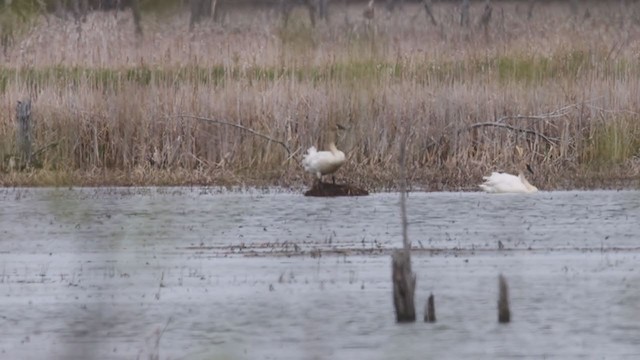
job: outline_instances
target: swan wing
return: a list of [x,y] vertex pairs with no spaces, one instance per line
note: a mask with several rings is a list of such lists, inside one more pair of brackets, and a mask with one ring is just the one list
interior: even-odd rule
[[510,174],[494,172],[489,176],[482,177],[486,181],[480,185],[481,189],[487,192],[494,193],[517,193],[528,192],[527,187],[524,185],[519,177]]
[[345,160],[343,155],[342,157],[334,155],[331,151],[316,151],[314,152],[308,152],[308,153],[303,160],[303,165],[306,171],[316,174],[320,173],[322,175],[329,174],[334,172],[341,167]]

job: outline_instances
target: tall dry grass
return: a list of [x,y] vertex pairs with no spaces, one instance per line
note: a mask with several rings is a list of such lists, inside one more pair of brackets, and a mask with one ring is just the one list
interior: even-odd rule
[[[223,23],[204,23],[189,34],[187,14],[145,19],[145,38],[135,39],[131,18],[123,14],[94,14],[81,26],[54,18],[42,19],[6,55],[0,71],[1,104],[0,123],[0,185],[106,184],[193,184],[300,185],[306,180],[298,160],[309,145],[322,145],[328,140],[330,124],[337,122],[346,127],[337,144],[348,154],[348,162],[337,177],[377,189],[396,188],[399,141],[408,130],[406,149],[409,180],[413,185],[433,190],[473,188],[491,170],[518,172],[529,162],[537,171],[532,181],[542,189],[560,188],[637,186],[640,172],[639,36],[638,4],[622,6],[588,2],[589,17],[572,15],[569,6],[561,3],[538,4],[533,19],[527,20],[526,8],[514,1],[496,4],[488,37],[474,25],[469,29],[459,27],[457,8],[450,4],[437,4],[434,9],[440,25],[433,27],[419,7],[410,5],[391,15],[379,9],[373,22],[364,21],[359,6],[334,6],[330,24],[311,28],[303,12],[296,12],[285,28],[272,10],[228,12]],[[17,99],[32,97],[35,149],[41,149],[33,169],[11,172],[8,162],[15,152],[14,109]],[[196,115],[238,124],[287,143],[292,152],[291,158],[282,146],[233,127],[182,118],[180,114]],[[480,5],[471,9],[475,20],[482,10]]]

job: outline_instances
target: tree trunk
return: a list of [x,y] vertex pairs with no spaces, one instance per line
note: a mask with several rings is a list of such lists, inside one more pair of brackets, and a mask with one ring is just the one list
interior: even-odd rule
[[213,0],[190,0],[190,8],[191,12],[190,21],[190,27],[192,30],[196,23],[202,20],[203,18],[211,16],[213,11]]
[[470,6],[470,0],[464,0],[462,1],[461,12],[460,25],[468,27],[470,22],[469,18]]
[[431,23],[435,26],[437,26],[437,22],[433,14],[432,7],[432,0],[423,0],[423,4],[425,9],[426,15],[431,21]]
[[528,20],[532,19],[533,15],[533,10],[537,0],[530,0],[529,3],[527,14],[527,18]]
[[133,16],[135,28],[136,35],[141,36],[143,35],[143,32],[141,24],[141,13],[139,4],[139,0],[131,0],[131,9]]

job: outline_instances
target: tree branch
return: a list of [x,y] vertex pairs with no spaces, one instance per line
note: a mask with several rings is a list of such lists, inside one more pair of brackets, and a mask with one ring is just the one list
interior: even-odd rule
[[475,128],[486,127],[495,127],[504,128],[512,131],[525,133],[533,135],[539,137],[547,142],[552,145],[557,145],[558,140],[560,139],[548,137],[545,135],[533,130],[529,129],[521,128],[502,123],[498,122],[485,122],[473,124],[467,127],[466,130],[470,130]]
[[275,139],[249,128],[245,127],[241,125],[219,120],[187,114],[177,114],[175,115],[171,115],[172,117],[185,118],[189,118],[206,122],[215,123],[213,124],[230,126],[245,131],[269,141],[274,142],[281,145],[287,152],[290,159],[291,155],[291,152],[288,146],[282,141]]

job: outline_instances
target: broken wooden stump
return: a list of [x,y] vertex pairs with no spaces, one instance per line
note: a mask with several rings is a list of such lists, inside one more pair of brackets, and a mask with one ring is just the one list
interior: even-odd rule
[[424,321],[432,323],[436,322],[435,306],[433,293],[432,295],[431,293],[430,295],[425,306],[425,308]]
[[304,193],[305,196],[324,197],[351,196],[362,196],[369,195],[368,191],[358,187],[348,184],[337,184],[320,182],[314,184],[313,187]]
[[499,323],[510,323],[510,314],[508,294],[508,286],[506,280],[501,273],[499,276],[499,288],[498,311],[498,319]]
[[415,312],[414,297],[416,280],[416,276],[412,272],[410,255],[409,251],[403,250],[396,250],[392,255],[392,272],[393,292],[394,304],[397,322],[414,322],[416,318]]

